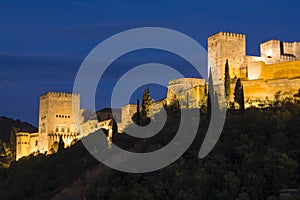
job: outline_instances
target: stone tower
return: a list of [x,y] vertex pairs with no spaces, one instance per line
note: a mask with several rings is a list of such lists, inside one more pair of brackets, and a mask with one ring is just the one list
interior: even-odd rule
[[212,74],[214,82],[217,82],[224,79],[225,64],[227,58],[230,65],[230,78],[238,77],[242,77],[240,78],[246,77],[245,68],[244,64],[246,53],[246,34],[241,34],[221,32],[215,34],[208,37],[208,46],[209,68],[215,65],[215,69],[212,68]]
[[62,136],[64,142],[67,147],[73,140],[78,138],[78,125],[80,118],[80,94],[75,94],[59,92],[49,92],[40,96],[39,126],[39,138],[38,147],[40,152],[49,152],[53,146],[54,143],[59,141],[60,136]]
[[272,64],[277,63],[290,61],[299,60],[300,56],[300,42],[282,42],[279,40],[270,40],[261,44],[260,43],[260,47],[261,57],[265,59],[264,60],[266,64]]

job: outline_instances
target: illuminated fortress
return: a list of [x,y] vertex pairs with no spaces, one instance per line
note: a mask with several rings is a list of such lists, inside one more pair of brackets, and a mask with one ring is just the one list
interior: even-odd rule
[[[212,62],[215,64],[212,70],[214,84],[218,90],[220,95],[224,94],[224,84],[225,64],[228,59],[230,79],[232,79],[231,84],[231,92],[234,92],[235,80],[237,78],[241,78],[244,88],[245,99],[246,103],[267,99],[274,100],[275,93],[280,92],[285,97],[291,97],[296,93],[300,87],[300,42],[282,42],[278,40],[271,40],[260,44],[260,56],[250,56],[246,55],[246,35],[242,34],[220,32],[213,35],[208,38],[208,51],[209,63]],[[233,101],[233,95],[231,95],[231,101]],[[209,64],[208,67],[213,66]]]
[[[260,56],[250,56],[246,55],[246,35],[242,34],[220,32],[208,37],[208,46],[209,70],[211,69],[215,90],[219,97],[224,96],[224,84],[225,64],[227,59],[229,64],[229,72],[231,80],[231,91],[230,100],[232,103],[234,97],[233,92],[237,78],[240,78],[243,84],[246,107],[253,106],[258,106],[261,102],[274,100],[276,94],[280,94],[281,98],[293,98],[300,88],[300,42],[282,42],[278,40],[272,40],[265,42],[260,45]],[[36,152],[47,153],[55,152],[55,147],[61,137],[64,142],[65,146],[70,146],[74,140],[77,140],[100,128],[111,129],[111,110],[104,109],[98,113],[101,118],[89,118],[93,115],[85,110],[80,109],[80,95],[67,93],[55,92],[48,92],[40,97],[39,129],[39,133],[17,133],[16,159],[26,156]],[[169,81],[168,91],[166,99],[157,102],[153,102],[153,109],[164,104],[171,104],[175,98],[185,102],[181,107],[192,108],[198,108],[207,102],[203,100],[207,88],[205,79],[195,78],[183,78]],[[127,124],[132,123],[131,119],[137,108],[136,104],[129,104],[122,107],[119,114],[121,119],[118,124],[119,130],[123,130]]]
[[21,132],[16,134],[16,161],[20,158],[37,152],[51,154],[57,151],[59,140],[62,139],[65,147],[69,146],[75,141],[101,128],[109,129],[111,125],[111,118],[105,118],[99,123],[96,117],[92,118],[93,116],[90,110],[80,109],[80,95],[76,94],[60,92],[48,92],[40,96],[39,119],[39,124],[38,133],[31,133]]

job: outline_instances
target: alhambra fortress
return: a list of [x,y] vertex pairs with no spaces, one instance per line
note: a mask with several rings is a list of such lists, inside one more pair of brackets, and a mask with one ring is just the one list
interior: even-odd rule
[[[237,78],[240,78],[244,88],[245,104],[246,107],[257,106],[264,101],[273,101],[276,94],[280,94],[280,98],[291,98],[297,93],[300,88],[300,42],[282,42],[278,40],[270,40],[260,44],[260,56],[252,56],[246,55],[246,35],[233,33],[220,32],[208,37],[208,53],[209,61],[208,67],[211,72],[215,91],[221,100],[224,93],[224,84],[225,64],[227,59],[229,64],[229,72],[231,80],[231,89],[230,102],[234,97],[233,92]],[[112,128],[112,114],[113,112],[120,132],[122,132],[126,126],[132,122],[131,118],[137,110],[137,105],[133,104],[128,104],[119,109],[104,108],[93,115],[91,111],[80,108],[80,95],[76,94],[56,92],[49,92],[40,96],[39,124],[37,133],[33,133],[23,132],[17,133],[16,159],[33,154],[38,152],[52,154],[61,137],[66,147],[72,145],[73,142],[101,128],[111,130]],[[160,101],[153,102],[152,108],[153,112],[159,111],[160,105],[172,103],[175,98],[183,102],[187,102],[181,107],[196,108],[201,107],[205,102],[203,101],[207,84],[204,78],[183,78],[169,81],[167,97]]]

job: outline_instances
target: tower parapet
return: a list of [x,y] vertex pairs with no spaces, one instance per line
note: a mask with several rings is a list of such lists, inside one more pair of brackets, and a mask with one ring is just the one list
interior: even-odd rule
[[293,55],[282,55],[281,54],[280,59],[282,62],[287,61],[295,61],[296,59],[297,58]]
[[64,97],[75,96],[79,96],[79,94],[66,92],[59,92],[53,91],[49,91],[44,94],[40,96],[42,97],[45,96],[54,96],[61,97],[66,96]]
[[227,37],[238,38],[246,38],[246,35],[244,34],[239,33],[223,32],[219,32],[214,34],[208,37],[211,39],[218,38],[221,36]]

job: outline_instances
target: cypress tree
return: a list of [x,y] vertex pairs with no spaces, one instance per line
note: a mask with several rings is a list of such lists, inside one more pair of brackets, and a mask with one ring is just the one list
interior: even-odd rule
[[208,91],[207,90],[207,83],[205,81],[204,90],[204,96],[207,96]]
[[148,85],[147,88],[147,89],[143,91],[142,104],[142,111],[143,117],[148,118],[150,117],[150,110],[152,105],[152,101],[150,95],[150,90]]
[[60,135],[59,140],[58,148],[58,152],[62,151],[64,148],[64,142],[62,136],[63,135]]
[[140,125],[140,106],[139,99],[137,99],[137,105],[136,118],[136,124],[139,125]]
[[227,102],[228,105],[228,101],[230,100],[230,80],[229,67],[228,60],[226,60],[225,69],[225,76],[224,83],[225,95]]
[[209,117],[211,116],[212,106],[212,99],[214,102],[214,89],[212,75],[211,69],[210,67],[208,82],[208,89],[207,104],[207,112]]
[[243,112],[245,110],[244,97],[244,91],[243,86],[242,84],[241,95],[241,103],[240,101],[241,105],[240,103],[240,108]]
[[236,82],[234,94],[234,101],[239,104],[239,108],[242,110],[244,110],[245,106],[244,108],[244,95],[243,86],[239,77]]

